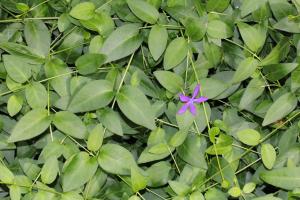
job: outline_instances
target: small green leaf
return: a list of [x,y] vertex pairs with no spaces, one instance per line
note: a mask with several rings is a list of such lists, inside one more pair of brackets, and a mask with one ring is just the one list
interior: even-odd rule
[[15,95],[13,95],[9,97],[7,104],[7,110],[9,114],[11,117],[15,115],[21,110],[23,103],[23,98],[19,96]]
[[267,1],[268,0],[244,0],[240,9],[241,11],[241,17],[244,17],[249,14],[263,6]]
[[208,12],[214,11],[218,12],[222,12],[229,6],[230,0],[208,0],[206,4],[206,8]]
[[39,135],[45,131],[49,126],[51,122],[51,118],[52,117],[48,116],[48,111],[43,109],[35,109],[31,111],[30,111],[23,116],[14,127],[8,140],[8,142],[15,142],[30,139]]
[[256,186],[257,185],[253,182],[248,182],[250,183],[246,183],[243,188],[243,192],[247,194],[251,193],[255,190]]
[[83,75],[91,74],[95,72],[101,67],[104,62],[106,58],[106,56],[102,54],[84,54],[77,59],[75,63],[76,67],[77,68],[79,73]]
[[227,24],[224,22],[220,20],[211,20],[213,21],[209,21],[207,27],[207,33],[210,37],[215,38],[222,39],[231,37],[233,35],[233,31],[231,27]]
[[9,185],[9,191],[10,199],[13,200],[20,200],[21,198],[21,188],[19,186],[15,185],[11,185],[10,187]]
[[85,112],[95,110],[103,107],[109,104],[113,98],[113,87],[112,83],[106,80],[94,80],[86,84],[72,97],[67,109],[72,112],[76,113],[81,112]]
[[190,190],[191,189],[190,186],[182,182],[176,181],[170,181],[168,182],[172,190],[178,195],[183,196],[187,194]]
[[14,175],[6,166],[1,163],[0,164],[0,169],[1,171],[0,175],[0,179],[2,182],[9,183],[13,183],[14,179]]
[[69,135],[76,138],[83,139],[87,137],[87,131],[85,126],[79,117],[72,113],[67,111],[61,111],[56,113],[55,114],[53,120],[54,125],[60,130],[68,135]]
[[142,190],[146,188],[147,184],[147,178],[143,173],[142,169],[138,168],[140,167],[134,166],[131,169],[131,184],[132,184],[131,186],[133,190],[133,192],[139,192],[137,191]]
[[122,127],[119,113],[109,108],[105,108],[98,111],[97,112],[97,116],[99,120],[104,126],[105,127],[110,131],[118,135],[122,136],[123,134],[123,129]]
[[139,26],[135,24],[127,24],[117,28],[116,30],[111,33],[105,41],[100,52],[100,53],[104,54],[108,57],[107,58],[105,62],[107,63],[120,59],[129,55],[133,53],[138,49],[142,42],[142,38],[139,34]]
[[238,132],[237,131],[237,136],[238,138],[241,142],[250,146],[257,146],[255,145],[259,144],[261,136],[260,133],[253,129],[246,129],[242,130]]
[[100,148],[102,144],[104,136],[104,130],[101,124],[97,124],[92,130],[89,134],[89,135],[87,143],[87,148],[92,151],[98,151]]
[[178,75],[172,72],[168,71],[156,71],[155,70],[154,75],[160,84],[164,87],[169,91],[175,94],[179,92],[183,89],[184,85],[184,82],[182,78]]
[[290,17],[288,16],[286,17],[285,17],[280,20],[275,24],[272,26],[276,29],[291,33],[300,33],[299,21],[296,19],[290,19]]
[[23,61],[25,60],[20,57],[11,55],[3,55],[3,59],[5,68],[8,74],[13,80],[17,82],[22,83],[26,82],[31,76],[31,65]]
[[233,84],[234,83],[237,83],[242,81],[248,78],[254,73],[258,66],[259,61],[251,57],[248,57],[241,62],[237,68],[237,69],[232,79]]
[[137,124],[144,126],[150,129],[154,129],[156,127],[155,124],[154,117],[155,119],[154,113],[151,107],[150,103],[144,94],[137,88],[130,86],[124,86],[122,88],[117,96],[117,103],[121,110],[125,115],[127,117],[132,121]]
[[90,2],[82,2],[84,3],[80,3],[74,6],[70,12],[70,15],[75,18],[78,19],[82,20],[86,20],[91,19],[94,15],[95,7],[94,3]]
[[264,118],[262,125],[265,126],[270,124],[276,121],[281,119],[287,115],[292,111],[294,110],[297,105],[297,100],[296,96],[292,93],[286,93],[278,98],[271,106],[268,110]]
[[51,157],[47,159],[42,168],[41,173],[41,179],[43,183],[47,184],[51,184],[56,178],[58,174],[59,170],[59,165],[58,161],[56,157]]
[[283,78],[295,69],[298,65],[298,63],[280,63],[278,64],[273,64],[264,66],[263,69],[264,74],[268,80],[272,81],[276,81],[281,79]]
[[201,40],[204,36],[207,30],[207,17],[199,17],[201,18],[195,17],[188,17],[182,22],[186,29],[185,32],[186,30],[185,34],[193,41],[197,41]]
[[228,190],[228,194],[233,197],[237,198],[237,197],[241,196],[241,192],[242,192],[240,188],[236,186],[234,187],[233,187]]
[[137,0],[126,0],[127,3],[129,7],[136,16],[142,20],[148,23],[152,24],[156,23],[157,20],[159,16],[159,12],[157,11],[155,7],[145,1]]
[[148,44],[150,52],[155,60],[158,60],[165,50],[167,45],[168,37],[168,33],[166,28],[160,25],[155,25],[151,28],[148,39]]
[[271,144],[262,144],[261,151],[261,156],[263,163],[267,169],[272,169],[274,164],[276,160],[276,152],[274,148]]
[[187,55],[188,51],[188,44],[186,40],[182,37],[179,37],[171,41],[167,48],[165,53],[164,58],[163,64],[165,69],[168,70],[173,68],[182,62]]
[[32,83],[26,87],[25,92],[26,99],[31,108],[35,109],[36,108],[45,108],[48,102],[48,95],[46,89],[41,83],[37,82],[34,82]]
[[121,146],[116,144],[106,144],[101,147],[98,158],[98,162],[101,168],[103,169],[109,173],[123,175],[129,175],[131,171],[131,168],[136,166],[136,163],[133,157],[133,156],[128,150]]
[[263,172],[260,176],[260,177],[263,181],[276,187],[278,187],[287,190],[292,190],[300,187],[300,172],[299,174],[300,168],[298,167],[280,167],[282,168],[274,169],[270,171]]
[[88,154],[85,152],[81,152],[77,154],[68,159],[65,163],[63,167],[62,174],[62,187],[64,192],[70,191],[76,189],[80,187],[92,178],[96,171],[98,167],[96,158],[90,158]]
[[225,91],[228,87],[225,82],[219,80],[214,78],[203,78],[205,79],[201,79],[200,82],[201,87],[202,95],[210,99],[211,99],[218,96],[220,94]]

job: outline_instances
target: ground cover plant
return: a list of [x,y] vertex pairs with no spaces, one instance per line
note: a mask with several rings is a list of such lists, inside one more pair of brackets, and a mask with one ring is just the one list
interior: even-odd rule
[[0,5],[0,171],[0,198],[16,200],[139,200],[220,200],[231,199],[254,200],[295,200],[300,198],[300,165],[299,124],[300,70],[298,63],[300,43],[300,0],[88,0],[1,0]]

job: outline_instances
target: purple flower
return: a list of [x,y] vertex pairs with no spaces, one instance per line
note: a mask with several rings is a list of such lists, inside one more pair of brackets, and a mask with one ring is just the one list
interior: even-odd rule
[[196,108],[194,104],[195,103],[200,103],[204,102],[208,100],[208,98],[202,96],[198,98],[196,98],[199,93],[200,89],[200,85],[198,84],[195,88],[193,92],[193,93],[192,97],[190,97],[186,96],[181,93],[179,96],[181,102],[186,103],[179,109],[178,114],[183,114],[188,108],[192,114],[195,115],[196,115]]

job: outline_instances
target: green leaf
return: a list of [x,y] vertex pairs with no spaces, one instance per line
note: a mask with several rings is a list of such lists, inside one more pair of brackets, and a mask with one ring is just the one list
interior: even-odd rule
[[227,89],[227,87],[226,83],[217,79],[211,78],[203,78],[205,79],[201,79],[200,82],[201,87],[202,95],[210,99],[216,97]]
[[98,111],[97,112],[97,116],[100,122],[110,131],[118,135],[122,136],[123,134],[123,129],[122,127],[119,113],[109,108],[105,108]]
[[298,63],[280,63],[278,64],[273,64],[264,66],[263,69],[264,74],[268,80],[272,81],[276,81],[281,79],[283,78],[295,69],[298,65]]
[[19,57],[11,55],[3,55],[3,57],[4,65],[8,75],[15,81],[21,83],[23,83],[27,81],[31,76],[31,69],[32,69],[31,65],[23,61],[25,60],[20,57]]
[[258,60],[255,59],[251,57],[248,57],[241,62],[237,68],[237,69],[232,79],[233,84],[234,83],[237,83],[242,81],[250,77],[254,73],[257,68],[259,63]]
[[276,29],[291,33],[300,33],[299,21],[297,19],[293,19],[288,16],[286,17],[285,17],[280,20],[275,24],[272,26]]
[[98,151],[100,148],[102,144],[104,136],[104,130],[101,124],[97,124],[92,130],[89,134],[89,135],[87,143],[87,148],[92,151]]
[[70,12],[70,15],[75,18],[78,19],[83,20],[87,20],[93,17],[95,13],[94,14],[95,8],[95,7],[94,3],[90,2],[82,2],[84,3],[80,3],[74,6]]
[[298,167],[284,167],[276,169],[269,171],[263,172],[260,176],[260,177],[263,181],[276,187],[278,187],[287,190],[292,190],[300,187],[300,172],[299,174],[300,168]]
[[171,138],[169,142],[169,146],[170,145],[174,147],[177,147],[181,145],[182,145],[186,138],[188,134],[188,131],[186,130],[180,130],[174,134]]
[[135,0],[126,0],[127,3],[129,7],[136,16],[142,20],[148,23],[152,24],[156,23],[157,20],[159,16],[159,12],[157,11],[155,7],[145,1]]
[[252,26],[245,23],[239,22],[238,25],[239,31],[247,47],[249,47],[249,49],[255,52],[262,48],[265,42],[267,34],[267,30],[264,26],[263,24],[260,24]]
[[26,87],[25,92],[26,99],[31,108],[35,109],[38,108],[45,108],[48,102],[48,95],[46,89],[41,83],[37,82],[34,82],[32,83]]
[[257,185],[253,182],[248,182],[250,183],[246,183],[243,188],[243,192],[247,194],[251,193],[255,190],[256,186]]
[[51,36],[49,31],[47,27],[43,22],[42,20],[26,20],[24,28],[24,34],[27,45],[38,52],[40,55],[45,56],[49,54],[51,40]]
[[224,200],[228,199],[225,194],[221,191],[215,188],[212,188],[208,190],[205,194],[205,199],[208,200],[216,200],[216,199],[220,200]]
[[67,111],[61,111],[54,114],[53,122],[56,127],[56,128],[70,136],[81,139],[87,138],[87,130],[85,126],[79,117],[72,113]]
[[241,17],[244,17],[249,14],[263,6],[267,1],[268,0],[244,0],[240,9],[241,11]]
[[175,94],[179,92],[183,89],[184,85],[184,82],[182,78],[176,74],[172,72],[168,71],[156,71],[155,70],[154,75],[160,84],[169,91]]
[[186,195],[191,189],[190,186],[182,182],[176,181],[170,181],[168,182],[172,190],[178,195],[182,196]]
[[0,179],[2,182],[9,183],[13,183],[14,179],[14,175],[6,166],[1,163],[0,164],[0,169],[1,171],[0,175]]
[[171,167],[170,163],[165,161],[161,161],[161,162],[154,163],[152,166],[147,169],[148,179],[148,185],[151,187],[157,187],[165,185],[168,182],[170,174],[169,174],[171,170]]
[[168,70],[173,68],[182,62],[187,55],[188,51],[188,44],[186,40],[182,37],[179,37],[171,41],[166,50],[163,63],[164,69]]
[[258,197],[251,199],[254,200],[283,200],[281,198],[275,197],[272,195],[267,195],[259,197]]
[[40,173],[41,173],[41,179],[43,183],[47,184],[51,184],[56,178],[58,174],[59,170],[59,164],[57,158],[53,156],[53,157],[48,158],[44,164]]
[[77,69],[80,74],[84,75],[91,74],[97,71],[102,65],[105,62],[106,56],[102,54],[94,54],[90,53],[92,54],[85,54],[81,56],[76,60],[75,64]]
[[261,155],[262,161],[266,168],[268,169],[272,169],[276,160],[276,152],[273,146],[272,145],[267,143],[268,144],[262,144],[261,151]]
[[204,196],[203,195],[200,191],[196,191],[192,193],[191,192],[190,199],[188,200],[205,200]]
[[68,159],[65,163],[63,167],[62,174],[62,187],[64,192],[70,191],[76,189],[77,189],[83,185],[91,179],[95,173],[98,167],[96,158],[90,158],[88,154],[85,152],[81,152],[77,154]]
[[233,35],[233,31],[229,25],[224,22],[220,20],[211,20],[213,21],[209,21],[207,27],[207,33],[210,37],[214,38],[223,39],[231,37]]
[[300,88],[300,67],[298,66],[291,74],[291,91],[294,92],[299,88]]
[[10,199],[13,200],[20,200],[21,198],[21,188],[19,186],[15,185],[11,185],[10,187],[9,185],[9,191]]
[[264,81],[260,78],[255,78],[251,80],[247,86],[245,91],[244,92],[240,101],[239,106],[240,109],[244,109],[251,103],[256,99],[263,93],[265,86],[265,85]]
[[271,106],[268,110],[264,118],[262,125],[265,126],[270,124],[276,121],[281,119],[287,115],[292,111],[294,110],[294,109],[297,105],[297,100],[296,96],[292,93],[286,93],[278,98]]
[[59,200],[84,200],[84,198],[79,194],[77,193],[79,192],[72,191],[70,192],[64,193],[61,195],[61,199]]
[[218,12],[222,12],[229,6],[230,0],[208,0],[206,4],[206,10],[209,12],[214,11]]
[[155,25],[151,28],[148,39],[148,44],[150,52],[154,59],[154,60],[158,60],[161,56],[165,50],[167,45],[168,37],[168,33],[166,28],[160,25]]
[[248,145],[251,146],[255,146],[259,144],[261,137],[260,133],[253,129],[243,129],[245,130],[238,131],[237,134],[238,139],[243,143]]
[[7,110],[9,114],[11,117],[17,114],[22,108],[23,102],[23,98],[19,96],[15,95],[13,95],[9,97],[7,104]]
[[82,112],[92,111],[103,107],[109,104],[113,98],[113,87],[112,83],[106,80],[95,80],[86,84],[76,93],[72,97],[67,109],[70,111],[75,113]]
[[130,86],[125,86],[124,85],[117,96],[117,101],[118,105],[123,113],[124,113],[126,117],[135,123],[146,127],[147,128],[152,129],[156,128],[154,118],[155,118],[154,113],[150,104],[150,103],[144,94],[138,89],[134,87]]
[[48,111],[43,109],[32,109],[34,110],[30,111],[23,116],[14,127],[8,140],[8,142],[14,142],[31,139],[32,138],[37,136],[44,132],[49,126],[51,122],[51,118],[52,117],[48,116]]
[[183,20],[185,21],[182,22],[185,27],[185,34],[193,41],[197,41],[201,40],[204,36],[207,30],[207,17],[189,17]]
[[109,173],[123,175],[129,175],[131,171],[131,168],[136,166],[136,163],[132,155],[128,150],[121,146],[116,144],[104,144],[100,150],[98,158],[98,162],[101,168],[108,172]]
[[134,166],[132,167],[131,168],[131,184],[133,185],[131,185],[133,192],[137,192],[146,188],[147,184],[147,178],[143,173],[142,169],[138,168],[140,167]]
[[139,26],[135,24],[127,24],[122,26],[121,26],[111,33],[105,41],[100,52],[100,53],[104,54],[108,57],[107,58],[105,62],[108,63],[125,57],[133,53],[138,49],[142,42],[142,38],[139,34]]

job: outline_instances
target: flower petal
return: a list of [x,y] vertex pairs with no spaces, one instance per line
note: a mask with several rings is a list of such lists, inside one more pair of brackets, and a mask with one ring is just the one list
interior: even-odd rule
[[208,100],[208,98],[206,97],[201,96],[201,97],[193,100],[193,102],[200,103],[204,102]]
[[198,95],[200,88],[200,84],[197,84],[195,88],[194,89],[192,99],[193,99]]
[[182,94],[179,94],[180,101],[185,103],[189,101],[190,99],[191,98]]
[[177,113],[180,114],[184,114],[182,113],[186,112],[187,108],[188,110],[189,104],[190,103],[187,103],[185,104],[181,107]]
[[190,112],[194,115],[196,115],[196,109],[195,105],[191,103],[189,107],[190,108]]

